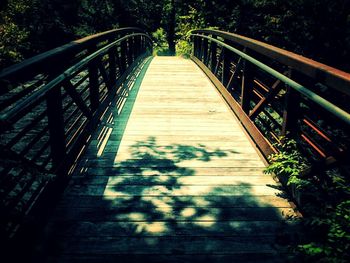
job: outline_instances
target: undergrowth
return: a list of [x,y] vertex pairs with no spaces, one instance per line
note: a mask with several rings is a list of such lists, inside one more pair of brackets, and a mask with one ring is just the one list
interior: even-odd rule
[[296,253],[298,260],[305,262],[322,262],[341,263],[350,262],[350,201],[349,172],[349,164],[343,163],[338,163],[330,167],[312,164],[302,155],[298,148],[295,140],[283,138],[283,143],[275,146],[280,150],[276,154],[272,154],[269,158],[270,165],[266,168],[265,173],[276,175],[279,178],[283,178],[288,188],[296,190],[297,195],[302,197],[296,202],[303,213],[302,225],[303,233],[300,233],[301,238],[293,248]]

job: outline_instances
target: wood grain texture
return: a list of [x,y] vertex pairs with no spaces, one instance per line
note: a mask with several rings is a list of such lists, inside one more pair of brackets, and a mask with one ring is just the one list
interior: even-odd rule
[[101,122],[86,153],[78,164],[76,171],[48,225],[48,241],[45,248],[47,262],[284,262],[287,251],[285,246],[291,232],[296,231],[295,214],[280,186],[271,177],[263,174],[264,164],[255,149],[242,130],[238,122],[212,84],[192,61],[176,57],[154,57],[142,81],[142,72],[133,85],[126,87],[125,98],[111,105]]

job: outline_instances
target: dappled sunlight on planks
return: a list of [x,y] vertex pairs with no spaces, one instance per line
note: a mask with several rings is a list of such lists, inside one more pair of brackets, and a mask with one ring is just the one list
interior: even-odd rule
[[56,253],[50,258],[63,263],[67,258],[90,259],[94,262],[102,262],[106,257],[115,259],[126,258],[134,262],[153,262],[156,255],[158,262],[191,262],[192,258],[210,257],[209,262],[243,262],[247,259],[263,262],[278,261],[278,255],[288,253],[286,247],[296,226],[295,214],[278,183],[268,176],[263,174],[264,164],[234,117],[203,73],[189,60],[178,58],[156,58],[152,62],[141,85],[130,90],[122,111],[111,110],[105,122],[102,122],[78,168],[51,222],[51,229],[55,241],[50,245]]

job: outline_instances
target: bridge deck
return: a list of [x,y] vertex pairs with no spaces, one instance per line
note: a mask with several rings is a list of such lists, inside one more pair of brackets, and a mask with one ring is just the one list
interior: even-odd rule
[[140,85],[144,72],[140,73],[133,86],[129,86],[125,96],[128,100],[121,99],[107,112],[86,153],[79,165],[79,172],[74,176],[49,224],[49,238],[46,249],[49,262],[277,262],[284,259],[276,254],[286,252],[283,243],[292,226],[286,217],[294,214],[278,185],[272,178],[263,174],[264,164],[234,116],[210,82],[192,61],[174,57],[156,57],[152,61]]

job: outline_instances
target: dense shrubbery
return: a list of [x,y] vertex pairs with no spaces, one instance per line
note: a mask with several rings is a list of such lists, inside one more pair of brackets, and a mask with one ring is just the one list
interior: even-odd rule
[[298,242],[294,248],[304,262],[323,262],[342,263],[349,262],[350,258],[350,191],[348,173],[349,165],[341,163],[325,171],[314,170],[306,169],[309,165],[306,159],[299,152],[295,141],[286,139],[283,144],[279,145],[279,153],[271,155],[269,159],[271,163],[264,172],[277,175],[280,178],[286,178],[287,185],[295,189],[294,193],[305,216],[302,222],[305,227],[303,233],[300,233],[302,242]]

